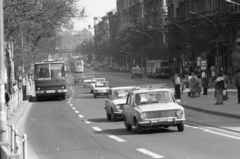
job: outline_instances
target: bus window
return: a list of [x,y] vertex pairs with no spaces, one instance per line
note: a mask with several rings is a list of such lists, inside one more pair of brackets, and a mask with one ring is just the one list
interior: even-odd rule
[[64,74],[64,69],[62,64],[50,64],[51,75],[51,79],[63,79],[65,75]]
[[161,62],[161,67],[164,68],[168,68],[169,67],[169,63],[167,62]]
[[48,66],[50,65],[46,64],[43,64],[45,65],[37,65],[37,67],[35,69],[35,75],[36,79],[40,79],[40,80],[44,78],[47,79],[45,78],[50,78],[49,75],[49,71]]

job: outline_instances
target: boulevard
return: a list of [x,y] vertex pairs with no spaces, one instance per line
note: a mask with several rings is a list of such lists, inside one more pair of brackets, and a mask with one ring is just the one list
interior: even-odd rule
[[[207,159],[220,159],[239,158],[240,154],[239,150],[240,144],[240,133],[225,129],[224,127],[236,127],[240,125],[240,122],[236,119],[207,114],[201,112],[185,109],[186,115],[185,130],[179,133],[176,127],[153,129],[145,130],[143,134],[136,134],[135,129],[131,131],[127,131],[121,118],[115,122],[107,120],[105,108],[104,110],[106,96],[102,97],[94,98],[89,88],[83,88],[81,83],[74,84],[74,78],[69,72],[67,76],[68,84],[68,92],[66,100],[62,101],[58,99],[47,99],[38,103],[33,96],[30,102],[30,108],[27,114],[24,118],[24,131],[28,136],[28,144],[40,159],[64,159],[69,158],[78,159],[149,159],[153,158],[186,159],[198,159],[202,158]],[[85,73],[93,75],[97,77],[103,77],[107,79],[112,87],[121,86],[142,85],[166,83],[170,88],[174,88],[171,79],[158,79],[143,77],[142,79],[138,78],[132,79],[128,73],[105,71],[101,70],[97,72],[89,71]]]

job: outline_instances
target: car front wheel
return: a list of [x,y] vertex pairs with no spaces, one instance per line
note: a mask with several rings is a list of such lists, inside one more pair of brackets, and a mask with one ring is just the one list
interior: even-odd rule
[[98,95],[94,94],[94,98],[97,98],[97,96]]
[[183,132],[184,130],[184,123],[181,123],[177,125],[177,128],[179,132]]
[[127,130],[130,131],[132,130],[132,125],[131,125],[128,123],[127,122],[125,116],[124,118],[124,124]]
[[111,111],[111,117],[113,121],[116,121],[117,120],[117,116],[115,115],[113,111]]
[[142,134],[143,133],[143,129],[141,125],[139,125],[138,121],[134,121],[137,123],[135,123],[136,125],[136,130],[137,134]]
[[111,114],[107,114],[109,113],[106,111],[106,115],[108,120],[111,120]]

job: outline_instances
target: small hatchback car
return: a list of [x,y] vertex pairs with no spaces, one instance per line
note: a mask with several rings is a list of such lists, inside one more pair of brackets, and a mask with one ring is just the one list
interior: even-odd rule
[[141,68],[139,67],[133,67],[131,71],[131,76],[132,78],[137,77],[142,78],[143,74]]
[[185,117],[184,108],[178,104],[181,100],[175,100],[173,93],[171,90],[164,88],[153,88],[149,87],[148,89],[134,90],[129,93],[127,97],[126,105],[124,105],[123,110],[123,117],[125,126],[127,130],[131,130],[134,125],[137,133],[142,133],[144,128],[153,128],[162,127],[167,128],[171,126],[177,127],[179,132],[184,130],[184,125]]
[[93,90],[93,94],[94,98],[97,98],[97,96],[107,96],[109,93],[109,82],[107,81],[97,81],[95,84],[95,86]]

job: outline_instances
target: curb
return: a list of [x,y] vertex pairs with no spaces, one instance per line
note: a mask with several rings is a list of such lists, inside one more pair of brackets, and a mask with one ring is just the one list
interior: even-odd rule
[[223,116],[233,118],[240,119],[240,115],[229,114],[227,113],[217,112],[213,111],[200,108],[196,108],[191,106],[180,103],[180,105],[184,107],[185,108],[193,110],[202,112],[215,115]]

